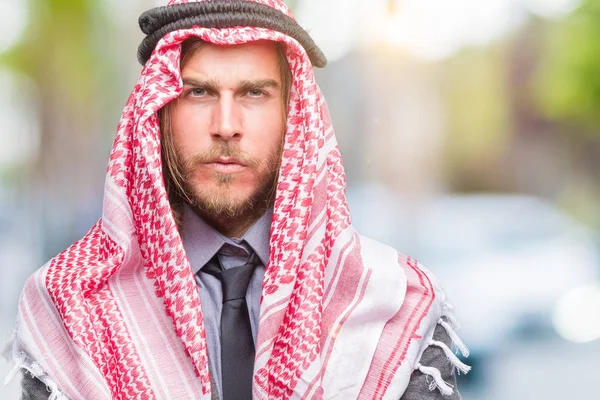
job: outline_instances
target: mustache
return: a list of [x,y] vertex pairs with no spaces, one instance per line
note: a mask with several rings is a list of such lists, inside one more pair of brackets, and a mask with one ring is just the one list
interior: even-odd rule
[[194,169],[203,164],[216,162],[221,158],[233,158],[247,166],[251,167],[255,167],[260,164],[260,160],[245,152],[238,147],[227,142],[219,142],[212,145],[207,151],[193,155],[185,163],[185,167],[187,170]]

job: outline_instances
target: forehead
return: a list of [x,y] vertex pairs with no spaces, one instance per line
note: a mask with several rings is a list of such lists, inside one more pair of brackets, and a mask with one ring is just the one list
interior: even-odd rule
[[267,41],[258,41],[244,44],[222,46],[209,43],[204,44],[192,54],[187,57],[185,62],[182,66],[182,77],[224,78],[251,79],[279,79],[279,51],[275,42]]

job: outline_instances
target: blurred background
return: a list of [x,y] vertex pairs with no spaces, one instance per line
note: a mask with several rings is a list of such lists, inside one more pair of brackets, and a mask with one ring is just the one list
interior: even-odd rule
[[[600,0],[288,0],[302,26],[308,29],[331,62],[316,76],[327,97],[348,177],[348,197],[355,224],[361,233],[389,244],[420,260],[442,279],[462,321],[461,336],[472,349],[473,372],[460,380],[464,400],[597,399],[600,352],[600,50]],[[80,237],[100,218],[105,169],[120,113],[141,69],[135,58],[142,35],[137,25],[138,14],[167,0],[0,0],[0,333],[7,338],[12,329],[20,289],[29,274]],[[18,382],[0,389],[1,398],[19,398]],[[4,377],[10,366],[2,359],[0,373]]]

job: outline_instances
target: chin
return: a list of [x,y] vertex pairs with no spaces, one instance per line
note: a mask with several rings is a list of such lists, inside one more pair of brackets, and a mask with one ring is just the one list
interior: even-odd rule
[[201,187],[202,189],[196,191],[196,198],[202,201],[203,203],[209,201],[216,201],[220,203],[242,203],[246,202],[253,197],[254,191],[250,190],[231,187],[225,187],[218,185],[206,185]]

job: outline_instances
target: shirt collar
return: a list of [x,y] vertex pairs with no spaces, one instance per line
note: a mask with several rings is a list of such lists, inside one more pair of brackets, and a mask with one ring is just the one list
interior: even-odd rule
[[254,223],[242,238],[233,240],[224,236],[207,223],[188,206],[183,206],[181,234],[184,248],[186,252],[194,274],[195,274],[218,252],[225,243],[240,243],[244,241],[248,244],[257,255],[265,267],[269,261],[270,237],[270,231],[272,220],[273,211],[270,209]]
[[269,208],[255,223],[246,233],[241,239],[246,241],[250,245],[261,261],[266,266],[269,260],[270,250],[270,231],[272,222],[273,210]]

